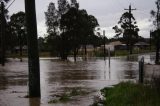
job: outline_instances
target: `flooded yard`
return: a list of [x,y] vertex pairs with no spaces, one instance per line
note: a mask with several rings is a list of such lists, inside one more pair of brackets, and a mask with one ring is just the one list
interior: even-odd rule
[[[61,61],[57,58],[40,58],[40,65],[41,87],[41,99],[33,98],[25,98],[26,95],[28,95],[28,63],[27,59],[23,59],[23,62],[21,62],[17,59],[9,59],[5,67],[0,67],[0,106],[57,106],[88,106],[92,104],[94,98],[98,93],[99,90],[107,86],[109,87],[122,81],[132,80],[136,82],[138,78],[138,61],[142,56],[134,56],[128,60],[127,57],[123,57],[111,58],[111,64],[109,68],[109,64],[108,59],[104,60],[103,58],[90,58],[85,61],[79,57],[77,62],[73,62],[71,57],[68,61]],[[50,101],[55,100],[63,95],[68,93],[72,94],[70,100],[64,102],[50,103]],[[153,63],[154,56],[148,55],[143,55],[146,63]]]

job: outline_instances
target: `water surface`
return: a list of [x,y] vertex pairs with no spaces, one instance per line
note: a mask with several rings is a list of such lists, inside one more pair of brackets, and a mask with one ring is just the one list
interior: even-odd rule
[[[87,106],[92,104],[94,96],[97,95],[98,91],[103,88],[107,86],[109,87],[122,81],[126,81],[130,80],[136,82],[138,78],[138,60],[143,56],[145,57],[145,63],[153,63],[154,59],[154,55],[150,55],[142,55],[138,56],[139,55],[132,56],[129,60],[127,57],[123,57],[111,58],[111,62],[110,66],[107,58],[104,62],[104,58],[89,58],[85,61],[79,57],[77,62],[74,62],[72,57],[67,61],[61,61],[57,58],[40,58],[41,91],[41,100],[36,98],[32,99],[24,98],[28,93],[28,66],[27,59],[23,59],[23,62],[21,62],[17,59],[11,59],[7,62],[5,67],[0,67],[0,106],[48,106],[52,105],[59,106]],[[73,96],[71,100],[67,102],[63,103],[59,102],[55,104],[48,104],[49,101],[62,95],[65,93],[73,91],[74,89],[83,91],[85,93],[75,96]]]

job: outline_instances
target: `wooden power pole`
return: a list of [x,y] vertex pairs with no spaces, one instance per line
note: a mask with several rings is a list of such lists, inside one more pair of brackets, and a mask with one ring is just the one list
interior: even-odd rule
[[105,46],[106,42],[105,35],[105,30],[103,30],[104,42],[104,60],[106,60],[106,48]]
[[25,0],[25,4],[26,20],[27,29],[28,45],[28,56],[29,72],[29,97],[39,97],[41,96],[40,89],[40,76],[39,59],[38,47],[37,32],[37,28],[36,15],[35,4],[35,0]]
[[129,5],[129,9],[123,9],[129,11],[129,38],[128,36],[129,42],[129,50],[131,55],[132,53],[132,47],[131,42],[132,38],[131,40],[132,36],[131,29],[132,31],[131,26],[132,21],[130,20],[132,20],[132,16],[131,15],[133,10],[137,10],[136,9],[132,9],[131,5]]
[[154,32],[150,31],[150,40],[149,38],[150,42],[150,53],[152,50],[152,33]]
[[5,43],[4,45],[5,41],[5,26],[6,28],[5,23],[4,9],[4,4],[5,3],[1,2],[1,7],[0,20],[1,24],[0,22],[1,27],[0,25],[1,29],[0,28],[1,32],[0,30],[1,34],[1,58],[0,56],[1,59],[1,63],[3,67],[5,64]]

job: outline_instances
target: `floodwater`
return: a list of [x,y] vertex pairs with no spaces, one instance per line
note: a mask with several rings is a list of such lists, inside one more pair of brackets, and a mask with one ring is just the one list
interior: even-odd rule
[[[99,90],[105,87],[109,87],[122,81],[126,81],[131,80],[136,82],[138,79],[138,61],[142,56],[141,54],[140,56],[134,55],[128,61],[128,57],[123,57],[111,58],[111,62],[110,66],[107,58],[104,62],[104,58],[89,58],[85,61],[79,57],[77,62],[74,62],[72,57],[67,61],[61,61],[57,58],[40,58],[41,91],[41,99],[35,98],[25,98],[26,95],[28,95],[28,66],[27,59],[23,59],[23,62],[21,62],[17,59],[9,59],[5,67],[0,67],[0,106],[88,106],[92,104],[95,97],[99,92]],[[69,92],[73,92],[74,91],[80,91],[78,95],[72,96],[70,100],[63,102],[59,101],[56,103],[48,103],[52,100],[56,99]],[[154,59],[154,55],[150,55],[146,54],[148,55],[143,55],[145,59],[145,62],[149,63],[153,63]]]

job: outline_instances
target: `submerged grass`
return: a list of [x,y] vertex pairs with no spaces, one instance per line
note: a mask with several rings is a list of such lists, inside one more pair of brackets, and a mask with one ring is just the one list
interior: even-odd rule
[[[125,84],[124,82],[117,85],[112,88],[105,88],[101,90],[102,95],[104,96],[104,100],[101,101],[101,105],[102,104],[106,106],[160,106],[160,94],[158,93],[158,89],[153,88],[149,86],[145,86],[140,84],[134,84],[130,82],[126,82]],[[95,103],[94,106],[98,106],[99,103]]]
[[70,100],[71,100],[71,95],[70,95],[66,93],[65,93],[60,97],[59,101],[62,102],[66,102]]
[[47,103],[51,104],[60,102],[64,103],[62,102],[67,102],[72,100],[75,96],[85,95],[89,93],[89,92],[86,91],[81,89],[82,88],[74,88],[62,94],[57,98],[52,99]]

